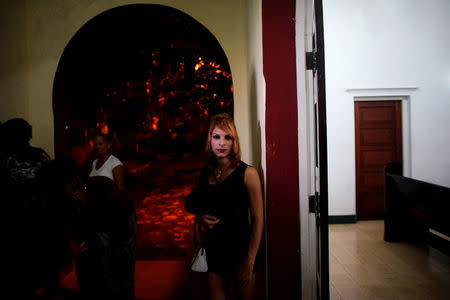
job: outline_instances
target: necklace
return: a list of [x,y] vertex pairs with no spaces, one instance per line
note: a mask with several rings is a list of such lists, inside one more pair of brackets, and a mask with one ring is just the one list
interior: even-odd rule
[[220,180],[222,173],[222,169],[220,168],[216,168],[215,171],[215,177],[218,182],[220,182]]
[[215,178],[217,182],[221,182],[222,173],[225,173],[227,171],[231,164],[226,165],[223,169],[219,167],[216,167],[214,171]]

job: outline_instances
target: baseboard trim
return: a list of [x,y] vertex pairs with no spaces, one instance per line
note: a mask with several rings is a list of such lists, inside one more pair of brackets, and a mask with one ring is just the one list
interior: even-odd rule
[[356,215],[337,215],[335,216],[328,216],[329,225],[330,224],[352,224],[356,223]]

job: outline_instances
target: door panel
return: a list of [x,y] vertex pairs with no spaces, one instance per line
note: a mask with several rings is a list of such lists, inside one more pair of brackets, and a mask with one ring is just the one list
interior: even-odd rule
[[384,178],[383,174],[375,173],[372,174],[368,173],[361,176],[361,182],[363,186],[375,186],[380,188],[381,187],[382,189],[384,182]]
[[361,129],[360,132],[361,146],[382,145],[386,145],[388,146],[392,144],[394,140],[395,134],[393,129],[369,129],[365,128],[367,129]]
[[[369,150],[361,150],[361,162],[360,166],[363,172],[360,176],[364,176],[364,172],[370,172],[369,168],[374,168],[378,170],[388,163],[393,161],[395,158],[395,152],[394,154],[391,149],[373,151]],[[375,147],[377,146],[372,146]]]
[[311,240],[315,241],[315,245],[311,245],[316,259],[316,294],[314,299],[325,300],[329,300],[329,254],[328,231],[328,205],[327,160],[326,108],[325,85],[325,71],[324,48],[322,0],[312,0],[307,4],[311,4],[311,16],[309,26],[307,24],[306,45],[311,59],[306,76],[310,90],[308,92],[309,96],[307,100],[311,107],[310,116],[311,127],[314,128],[310,141],[314,149],[312,149],[313,157],[311,172],[313,172],[313,194],[309,197],[315,200],[313,212],[310,214],[315,217],[310,218],[310,235],[315,235]]
[[367,101],[365,102],[355,102],[356,174],[356,211],[358,219],[382,219],[384,215],[383,178],[384,167],[387,163],[402,161],[401,152],[401,101]]
[[[361,123],[362,127],[363,126],[373,123],[382,125],[385,121],[386,122],[390,123],[392,119],[393,119],[395,114],[391,107],[387,107],[381,106],[378,103],[374,106],[364,107],[360,107]],[[377,107],[377,110],[372,108]]]

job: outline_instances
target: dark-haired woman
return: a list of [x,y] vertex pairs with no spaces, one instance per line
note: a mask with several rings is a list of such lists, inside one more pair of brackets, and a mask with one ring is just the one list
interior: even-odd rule
[[104,134],[98,134],[93,138],[94,150],[97,157],[93,162],[87,183],[87,202],[83,211],[86,242],[82,245],[77,267],[77,273],[81,291],[87,299],[133,299],[134,293],[135,244],[136,232],[136,217],[134,207],[126,195],[124,187],[124,167],[120,160],[112,154],[113,142],[111,136]]
[[121,161],[116,157],[112,153],[113,141],[110,135],[104,134],[98,134],[94,136],[92,141],[94,146],[94,150],[97,158],[93,161],[91,171],[88,177],[94,177],[101,176],[106,177],[110,179],[114,182],[115,187],[120,191],[124,191],[124,167]]
[[237,299],[253,299],[255,284],[255,264],[263,230],[263,205],[260,178],[256,169],[241,161],[239,141],[235,125],[231,117],[226,114],[220,114],[212,117],[206,145],[206,149],[210,156],[207,167],[202,170],[200,175],[199,184],[192,190],[185,203],[186,210],[196,215],[197,220],[206,230],[206,240],[205,245],[208,264],[208,283],[209,297],[213,300],[226,299],[235,290]]

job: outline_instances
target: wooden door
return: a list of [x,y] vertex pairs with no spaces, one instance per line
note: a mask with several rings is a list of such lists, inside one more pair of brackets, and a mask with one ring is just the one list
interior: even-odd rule
[[361,220],[374,219],[384,219],[384,197],[383,178],[384,166],[390,162],[402,162],[402,152],[401,101],[362,101],[360,102],[355,102],[355,122],[356,156],[356,209],[357,219]]

